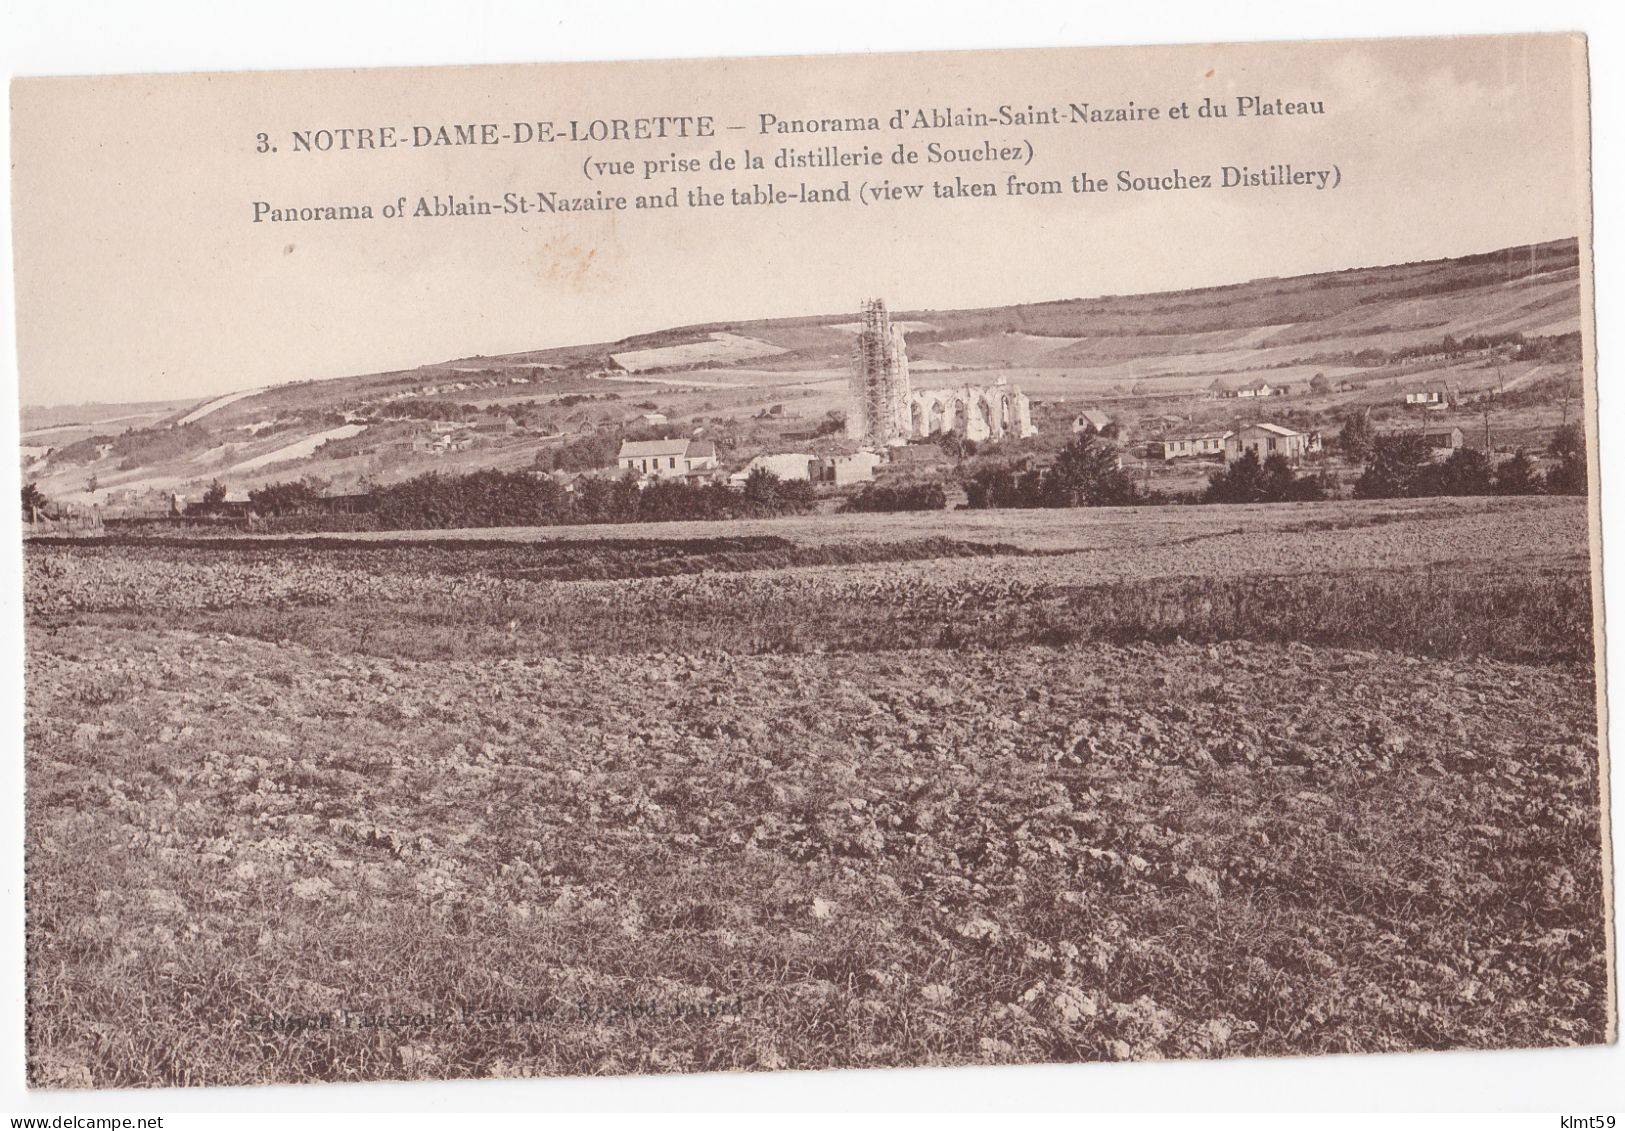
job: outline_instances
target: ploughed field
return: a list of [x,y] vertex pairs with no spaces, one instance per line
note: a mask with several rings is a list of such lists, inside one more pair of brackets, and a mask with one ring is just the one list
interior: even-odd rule
[[1523,499],[842,518],[420,538],[31,543],[26,553],[30,1075],[38,1085],[94,1086],[1012,1062],[1577,1044],[1604,1040],[1607,1014],[1590,593],[1583,504]]

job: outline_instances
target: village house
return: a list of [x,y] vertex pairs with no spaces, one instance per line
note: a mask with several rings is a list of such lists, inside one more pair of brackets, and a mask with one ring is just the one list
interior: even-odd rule
[[1430,448],[1454,450],[1462,447],[1464,439],[1462,429],[1453,426],[1446,429],[1433,429],[1423,433],[1424,441]]
[[1077,433],[1083,433],[1092,430],[1098,433],[1103,431],[1112,423],[1112,419],[1109,415],[1098,409],[1091,408],[1080,411],[1072,421],[1072,432]]
[[449,451],[462,451],[470,449],[474,443],[473,433],[467,430],[455,431],[451,430],[441,431],[437,429],[429,433],[418,433],[412,437],[412,451],[420,453],[443,454]]
[[1273,385],[1260,378],[1239,386],[1231,386],[1221,380],[1216,379],[1209,387],[1210,391],[1221,398],[1236,399],[1249,399],[1287,395],[1290,390],[1286,385]]
[[229,489],[221,500],[213,504],[209,509],[209,513],[216,516],[235,518],[245,517],[253,513],[253,506],[247,491],[242,489]]
[[1272,423],[1255,423],[1226,434],[1223,441],[1226,462],[1233,462],[1249,451],[1255,452],[1261,463],[1271,455],[1280,454],[1290,462],[1298,462],[1309,449],[1309,437],[1292,429]]
[[480,421],[475,425],[474,431],[482,435],[507,436],[513,435],[520,430],[518,424],[511,416],[503,415]]
[[1404,403],[1409,406],[1419,406],[1430,409],[1443,409],[1455,400],[1446,386],[1426,386],[1407,390],[1404,395]]
[[617,466],[622,471],[630,471],[642,476],[669,478],[687,475],[716,468],[718,463],[716,448],[712,441],[677,438],[666,440],[623,440],[617,459]]
[[1215,432],[1193,435],[1164,437],[1150,441],[1148,445],[1150,458],[1159,458],[1166,462],[1178,459],[1223,456],[1225,449],[1225,435]]

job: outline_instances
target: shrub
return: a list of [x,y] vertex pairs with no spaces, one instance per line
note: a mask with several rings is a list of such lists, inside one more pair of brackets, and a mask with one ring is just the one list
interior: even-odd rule
[[1495,470],[1493,489],[1497,495],[1524,495],[1540,493],[1543,485],[1541,478],[1535,471],[1533,463],[1525,451],[1519,448],[1512,457],[1502,462]]
[[1356,483],[1354,493],[1357,498],[1380,498],[1413,497],[1419,494],[1418,486],[1425,481],[1424,470],[1431,462],[1431,450],[1421,435],[1412,433],[1376,437],[1370,447],[1364,472]]
[[1237,503],[1311,501],[1325,498],[1329,492],[1323,477],[1297,477],[1285,457],[1279,453],[1272,454],[1260,463],[1256,450],[1249,449],[1224,469],[1213,473],[1202,498],[1206,503]]
[[969,505],[972,509],[1101,506],[1129,505],[1144,500],[1130,474],[1120,467],[1117,447],[1094,432],[1080,433],[1058,453],[1053,465],[1046,470],[1013,467],[987,468],[977,472],[965,485]]
[[843,513],[874,513],[943,510],[946,505],[946,496],[940,484],[927,483],[904,486],[873,485],[842,504],[839,510]]

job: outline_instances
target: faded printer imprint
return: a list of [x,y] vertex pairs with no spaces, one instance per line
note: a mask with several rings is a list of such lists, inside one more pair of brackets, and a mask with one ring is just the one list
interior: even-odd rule
[[[1555,159],[1532,174],[1540,200],[1417,189],[1386,213],[1383,155],[1360,150],[1372,121],[1400,122],[1382,75],[1478,122],[1488,149],[1526,137],[1584,156],[1570,79],[1583,60],[1564,39],[1174,50],[1144,58],[1190,77],[1234,65],[1300,67],[1327,119],[1228,157],[1277,178],[1230,205],[1187,185],[1106,192],[1084,227],[1027,200],[919,202],[927,227],[833,199],[765,215],[731,203],[654,218],[529,219],[411,237],[243,214],[199,229],[196,270],[179,273],[122,227],[78,233],[42,193],[46,124],[97,105],[115,116],[166,114],[104,79],[77,110],[26,83],[17,110],[26,695],[27,1057],[31,1085],[76,1088],[1103,1061],[1586,1045],[1613,1036],[1600,776],[1586,185]],[[764,61],[718,82],[784,81],[726,95],[742,107],[816,100],[819,81],[876,73],[877,60]],[[1560,101],[1518,118],[1471,52],[1540,54]],[[1078,55],[970,56],[964,83],[1012,82]],[[670,164],[733,146],[723,106],[717,136],[627,142]],[[310,199],[375,174],[300,153]],[[1090,134],[1117,149],[1101,183],[1153,174],[1130,135]],[[630,95],[692,82],[695,63],[626,68]],[[107,291],[103,268],[129,295],[75,342],[65,330]],[[1099,53],[1101,83],[1131,93],[1137,51]],[[477,92],[522,68],[417,77]],[[537,247],[580,249],[579,272],[538,268]],[[1171,255],[1158,230],[1189,223],[1208,238]],[[1474,160],[1471,133],[1428,176]],[[902,56],[902,73],[938,75],[935,56]],[[1335,163],[1342,185],[1290,178]]]

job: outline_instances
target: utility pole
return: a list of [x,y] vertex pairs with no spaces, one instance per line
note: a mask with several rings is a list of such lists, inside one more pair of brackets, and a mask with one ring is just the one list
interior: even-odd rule
[[1483,409],[1484,421],[1484,448],[1487,457],[1492,454],[1489,406],[1486,404]]

